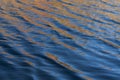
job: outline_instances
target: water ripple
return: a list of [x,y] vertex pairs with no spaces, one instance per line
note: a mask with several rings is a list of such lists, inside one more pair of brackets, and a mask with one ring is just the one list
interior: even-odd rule
[[113,1],[115,0],[1,0],[0,3],[0,79],[3,80],[119,80],[120,72],[120,35],[119,37],[120,31],[120,18],[119,16],[120,12],[119,8],[120,4],[119,0]]

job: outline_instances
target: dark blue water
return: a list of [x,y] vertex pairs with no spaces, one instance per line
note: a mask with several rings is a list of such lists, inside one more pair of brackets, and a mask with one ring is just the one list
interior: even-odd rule
[[0,0],[0,80],[120,80],[120,0]]

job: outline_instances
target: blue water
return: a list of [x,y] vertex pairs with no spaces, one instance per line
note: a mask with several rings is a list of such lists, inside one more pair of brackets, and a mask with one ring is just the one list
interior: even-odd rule
[[120,80],[120,0],[0,0],[0,80]]

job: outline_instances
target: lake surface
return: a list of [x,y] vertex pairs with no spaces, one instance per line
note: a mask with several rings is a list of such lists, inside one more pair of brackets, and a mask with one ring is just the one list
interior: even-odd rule
[[120,80],[120,0],[0,0],[0,80]]

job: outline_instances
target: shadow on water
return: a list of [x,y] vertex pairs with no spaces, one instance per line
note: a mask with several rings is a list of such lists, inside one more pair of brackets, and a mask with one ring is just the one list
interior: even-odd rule
[[119,11],[120,5],[120,0],[0,0],[0,80],[120,80],[120,40],[120,9]]

